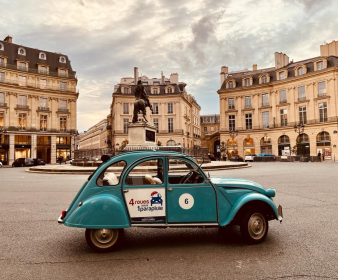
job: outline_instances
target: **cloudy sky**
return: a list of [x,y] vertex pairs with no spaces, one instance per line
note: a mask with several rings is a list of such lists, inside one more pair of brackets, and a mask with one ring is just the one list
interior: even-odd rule
[[230,71],[251,68],[256,62],[259,68],[274,66],[274,52],[285,52],[293,61],[319,56],[319,45],[338,39],[338,1],[334,0],[190,0],[28,0],[0,0],[0,37],[12,36],[14,43],[49,51],[66,53],[71,60],[73,69],[77,71],[80,94],[78,102],[78,131],[86,130],[107,116],[112,99],[113,85],[118,83],[121,77],[132,76],[134,66],[139,67],[139,72],[151,78],[160,76],[162,70],[167,78],[171,73],[178,72],[180,81],[188,83],[187,91],[195,96],[202,109],[201,114],[219,113],[218,96],[216,92],[220,86],[219,72],[222,65],[227,65]]

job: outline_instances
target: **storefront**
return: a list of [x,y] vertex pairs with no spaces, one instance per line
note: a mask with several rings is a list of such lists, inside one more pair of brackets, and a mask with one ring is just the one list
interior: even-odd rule
[[60,156],[62,156],[64,161],[68,158],[71,158],[71,137],[56,137],[56,156],[57,160]]
[[279,137],[278,142],[278,156],[289,156],[291,155],[290,148],[290,140],[288,136],[287,135],[283,135]]
[[316,140],[317,146],[317,155],[319,151],[320,151],[323,156],[324,154],[324,159],[327,160],[331,160],[332,158],[331,152],[332,154],[331,147],[331,138],[329,133],[324,131],[321,131],[323,132],[317,134]]
[[260,143],[261,149],[261,153],[265,153],[272,154],[272,151],[271,138],[269,137],[265,134],[265,136],[261,138]]
[[14,150],[15,154],[14,155],[14,159],[21,158],[30,158],[31,156],[31,136],[23,135],[15,135],[15,143]]
[[244,152],[244,157],[247,154],[255,154],[255,151],[254,142],[253,138],[252,138],[248,136],[248,137],[245,138],[243,142]]
[[4,165],[8,165],[8,160],[9,142],[9,136],[7,135],[0,135],[0,162]]
[[46,163],[50,163],[51,161],[51,137],[49,136],[37,136],[37,158],[43,159]]
[[308,135],[304,133],[301,133],[297,138],[297,155],[302,156],[310,156],[310,143]]
[[235,139],[230,138],[227,143],[228,143],[228,147],[227,152],[229,160],[232,156],[237,155],[238,155],[238,150],[237,139],[233,138]]

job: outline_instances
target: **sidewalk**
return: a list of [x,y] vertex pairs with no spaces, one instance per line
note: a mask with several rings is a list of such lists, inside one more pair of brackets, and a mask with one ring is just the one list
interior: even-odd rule
[[[98,167],[89,167],[73,166],[69,164],[64,164],[60,165],[55,163],[55,165],[51,165],[39,166],[31,167],[26,170],[26,172],[34,173],[53,174],[92,174]],[[222,170],[239,168],[243,168],[252,167],[248,163],[240,162],[218,161],[214,161],[210,163],[206,163],[202,165],[202,169],[205,171],[218,170]],[[183,166],[178,165],[171,169],[173,171],[178,172],[182,171],[186,171],[186,169],[182,169]],[[147,167],[148,170],[152,168]],[[141,168],[139,171],[142,172]]]

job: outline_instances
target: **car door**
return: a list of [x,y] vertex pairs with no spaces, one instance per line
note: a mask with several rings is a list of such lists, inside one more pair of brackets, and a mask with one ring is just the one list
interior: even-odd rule
[[163,178],[163,173],[164,157],[150,157],[152,158],[142,159],[134,164],[132,166],[126,173],[125,179],[123,185],[123,190],[125,199],[131,222],[132,223],[166,223],[166,197],[165,184]]
[[172,157],[167,157],[167,165],[168,175],[166,179],[167,195],[167,217],[168,223],[217,223],[217,214],[216,193],[214,188],[206,177],[198,168],[197,164],[186,158]]

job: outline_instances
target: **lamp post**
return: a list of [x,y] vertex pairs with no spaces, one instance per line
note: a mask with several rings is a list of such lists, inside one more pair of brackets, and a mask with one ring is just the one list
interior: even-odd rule
[[234,140],[238,134],[238,131],[236,130],[230,130],[229,133],[231,140],[232,138],[233,150],[233,155],[235,155],[235,147]]
[[[298,133],[298,137],[299,141],[296,141],[297,147],[297,151],[299,150],[300,144],[301,143],[300,140],[300,135],[304,133],[304,131],[305,125],[303,124],[298,123],[297,126],[295,123],[294,128],[296,133]],[[303,152],[302,155],[303,157]]]

